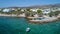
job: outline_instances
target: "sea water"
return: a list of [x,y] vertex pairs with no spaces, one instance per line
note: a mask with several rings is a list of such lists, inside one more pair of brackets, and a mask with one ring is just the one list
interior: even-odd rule
[[[31,24],[33,23],[29,24],[31,23],[25,18],[21,18],[11,17],[0,17],[0,34],[60,34],[60,21],[51,22],[42,24]],[[28,28],[29,26],[30,30],[29,32],[26,32],[26,28]]]

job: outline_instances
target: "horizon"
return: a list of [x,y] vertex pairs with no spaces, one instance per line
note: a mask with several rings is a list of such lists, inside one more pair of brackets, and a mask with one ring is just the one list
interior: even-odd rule
[[60,0],[0,0],[0,8],[9,7],[25,7],[38,5],[44,5],[55,4],[60,3]]

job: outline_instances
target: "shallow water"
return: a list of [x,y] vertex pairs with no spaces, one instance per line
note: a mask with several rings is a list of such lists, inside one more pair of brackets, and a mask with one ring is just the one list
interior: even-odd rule
[[[30,24],[27,20],[26,18],[21,18],[9,17],[0,17],[0,34],[60,34],[60,21],[53,22],[49,23],[41,24]],[[30,27],[31,31],[30,29],[30,32],[26,32],[26,28],[29,27]]]

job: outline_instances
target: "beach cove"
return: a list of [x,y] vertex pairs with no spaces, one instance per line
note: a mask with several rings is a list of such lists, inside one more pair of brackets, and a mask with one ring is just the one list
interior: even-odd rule
[[[53,22],[44,24],[30,24],[27,20],[26,18],[18,18],[14,17],[16,18],[12,17],[0,17],[0,34],[60,34],[60,20],[58,21]],[[26,32],[26,28],[28,27],[32,30],[30,32]]]

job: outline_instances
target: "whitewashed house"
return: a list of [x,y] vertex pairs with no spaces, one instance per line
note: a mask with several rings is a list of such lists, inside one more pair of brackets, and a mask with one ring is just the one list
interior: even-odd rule
[[55,12],[56,11],[60,11],[60,8],[51,8],[51,11]]
[[3,12],[9,12],[11,10],[9,9],[3,9]]
[[11,8],[11,10],[15,10],[15,8]]
[[58,8],[51,8],[51,11],[54,12],[58,10]]
[[30,9],[31,11],[36,12],[37,12],[38,9]]
[[49,9],[44,9],[42,10],[43,14],[47,14],[51,12],[51,10]]
[[24,12],[24,9],[21,9],[22,12]]

